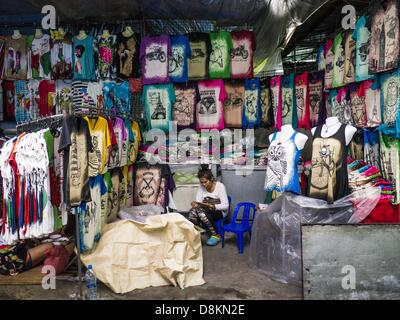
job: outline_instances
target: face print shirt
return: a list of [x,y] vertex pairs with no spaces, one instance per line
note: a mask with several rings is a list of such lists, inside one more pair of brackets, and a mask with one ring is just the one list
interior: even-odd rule
[[374,12],[371,16],[371,38],[369,56],[369,73],[374,73],[386,71],[396,68],[398,64],[399,48],[399,14],[397,0],[388,0],[383,6],[382,1],[377,0],[372,3],[372,9]]
[[148,126],[148,129],[160,129],[165,131],[169,130],[170,121],[172,120],[172,105],[175,103],[176,99],[173,86],[170,82],[170,84],[156,85],[145,85],[143,88],[142,98],[142,102],[145,107],[146,118]]
[[6,38],[5,53],[5,75],[6,79],[14,80],[23,79],[27,79],[27,67],[28,69],[27,60],[27,36],[22,36],[18,39],[14,39],[10,36]]
[[245,98],[245,89],[244,82],[240,80],[226,81],[225,88],[227,96],[226,100],[224,102],[224,115],[225,127],[232,128],[242,128],[243,124],[243,110]]
[[381,110],[381,90],[377,76],[374,80],[366,80],[362,82],[362,86],[364,87],[365,95],[366,112],[367,118],[367,127],[374,127],[378,126],[382,123]]
[[344,70],[344,77],[343,82],[346,84],[355,82],[355,78],[356,56],[356,43],[354,39],[352,37],[352,33],[350,32],[346,32],[344,40],[345,59]]
[[323,80],[324,76],[323,71],[318,71],[320,72],[309,73],[309,78],[308,87],[309,95],[310,117],[310,126],[313,127],[317,125],[323,123],[324,119],[320,122],[320,114],[322,117],[324,113],[324,105],[323,84]]
[[333,76],[332,83],[332,87],[335,88],[339,87],[343,85],[344,75],[345,53],[343,45],[343,37],[341,33],[338,33],[334,39],[332,50],[334,54]]
[[50,79],[51,75],[51,65],[50,40],[50,36],[46,34],[41,36],[43,37],[37,38],[33,35],[32,35],[27,38],[28,44],[28,73],[27,75],[28,79]]
[[169,35],[159,35],[161,36],[147,37],[143,37],[140,47],[140,57],[142,72],[142,76],[143,84],[149,84],[166,83],[170,81],[169,76],[169,65],[168,58],[171,54],[171,41]]
[[96,40],[96,45],[95,45],[97,57],[97,70],[96,68],[98,78],[103,79],[116,79],[116,57],[115,53],[116,41],[116,35],[111,35],[108,37],[103,37],[103,35],[99,35]]
[[260,95],[260,87],[259,78],[253,79],[246,79],[245,84],[245,88],[244,113],[244,122],[243,124],[244,128],[253,128],[259,125],[261,116]]
[[400,70],[395,70],[397,71],[380,74],[381,92],[382,113],[383,117],[382,120],[383,124],[381,128],[387,134],[400,135],[400,106],[399,108],[400,100]]
[[209,66],[209,59],[211,51],[212,50],[210,37],[208,33],[192,32],[194,33],[189,33],[189,41],[191,52],[190,56],[188,59],[188,74],[189,80],[202,80],[208,78]]
[[195,115],[196,105],[199,99],[197,88],[196,84],[190,84],[186,85],[183,84],[179,85],[175,85],[174,88],[175,92],[176,100],[173,106],[173,121],[177,121],[178,129],[191,128],[195,128]]
[[272,126],[274,121],[273,118],[273,113],[271,99],[271,93],[269,85],[269,80],[267,79],[260,79],[260,91],[261,113],[261,126],[264,127],[268,127]]
[[94,38],[88,35],[85,39],[79,39],[75,36],[73,39],[73,80],[96,80],[95,59],[94,42]]
[[57,31],[53,32],[51,31],[51,39],[50,43],[51,49],[51,71],[52,79],[72,79],[72,36],[68,32],[65,36],[60,35]]
[[253,58],[254,52],[256,48],[256,43],[253,31],[241,31],[237,32],[232,32],[231,34],[233,47],[231,53],[231,78],[240,78],[244,79],[253,77]]
[[310,109],[309,102],[308,79],[308,73],[306,72],[302,74],[295,76],[295,94],[296,98],[297,120],[298,118],[297,125],[298,128],[303,128],[310,129]]
[[220,130],[224,129],[224,113],[223,104],[226,99],[226,92],[224,86],[223,80],[213,80],[211,81],[198,81],[198,87],[200,99],[196,107],[196,118],[197,116],[196,128],[197,130],[206,129],[215,129]]
[[294,74],[290,74],[290,75],[282,77],[282,110],[281,108],[282,125],[290,124],[296,127],[297,125],[297,114],[295,109],[296,107],[295,93]]
[[140,35],[135,33],[128,37],[125,37],[123,33],[119,33],[117,37],[117,68],[118,76],[122,78],[128,78],[135,77],[135,78],[140,76],[139,50],[140,39],[141,39]]
[[169,59],[169,76],[172,82],[188,82],[188,56],[189,58],[191,53],[190,48],[189,41],[187,36],[172,36],[171,39],[172,49],[172,53]]
[[356,27],[352,35],[353,38],[356,42],[356,68],[355,70],[356,74],[355,78],[357,82],[373,78],[368,72],[369,64],[369,60],[370,38],[370,33],[366,25],[366,19],[364,15],[358,19],[356,23]]
[[279,129],[279,131],[282,125],[282,76],[276,76],[272,78],[271,79],[270,83],[271,93],[271,100],[273,111],[275,127]]
[[324,79],[325,89],[329,89],[332,88],[333,75],[334,65],[334,56],[335,58],[332,48],[333,50],[333,39],[331,39],[326,43],[325,48],[325,53],[324,51],[325,57],[325,75]]
[[212,51],[210,55],[209,68],[209,77],[215,79],[221,79],[230,78],[231,68],[231,52],[233,47],[232,42],[231,33],[224,31],[218,32],[211,32],[210,36],[212,47]]

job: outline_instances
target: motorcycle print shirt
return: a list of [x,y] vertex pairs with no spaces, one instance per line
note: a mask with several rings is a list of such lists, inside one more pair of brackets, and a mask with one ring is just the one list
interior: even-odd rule
[[381,130],[387,134],[391,134],[400,137],[400,76],[400,72],[397,68],[397,71],[380,74],[381,93],[382,115],[382,121]]
[[238,31],[236,32],[231,32],[232,42],[233,47],[231,53],[231,78],[235,79],[236,78],[244,79],[253,77],[253,56],[256,49],[256,43],[253,31]]
[[142,74],[142,80],[144,85],[153,84],[157,84],[166,83],[170,81],[169,74],[169,57],[172,53],[171,48],[171,41],[169,35],[162,35],[158,36],[144,37],[141,42],[140,47],[140,58]]
[[354,39],[352,37],[352,32],[346,32],[344,40],[345,61],[344,68],[344,77],[343,81],[346,85],[347,84],[355,82],[355,78],[356,56],[356,43]]
[[371,35],[366,25],[366,17],[362,16],[357,20],[356,24],[355,29],[352,35],[353,38],[356,42],[356,67],[355,71],[356,73],[355,78],[357,82],[373,78],[373,75],[370,75],[368,71],[369,65],[369,57],[370,39]]
[[189,58],[191,53],[190,48],[189,41],[187,36],[171,36],[172,53],[169,59],[169,77],[172,82],[188,82],[188,56]]
[[326,117],[325,106],[325,101],[323,91],[323,83],[324,75],[323,71],[317,71],[319,72],[309,73],[309,80],[308,84],[309,98],[310,120],[310,126],[313,127],[323,123],[325,121],[324,116]]
[[242,128],[243,124],[243,111],[245,99],[245,90],[244,81],[240,80],[225,81],[225,88],[227,96],[226,100],[224,102],[224,117],[225,127],[230,128]]
[[303,128],[310,129],[310,110],[309,101],[308,78],[308,73],[307,72],[295,76],[295,92],[297,115],[297,128]]
[[271,127],[274,123],[274,118],[272,105],[271,98],[271,93],[269,79],[265,78],[266,79],[260,79],[260,91],[261,113],[261,126],[264,127]]
[[153,85],[144,85],[143,90],[141,101],[145,108],[146,120],[147,120],[148,130],[155,129],[161,129],[168,133],[170,126],[170,121],[172,121],[172,105],[175,103],[176,99],[172,83],[167,84]]
[[253,128],[260,125],[261,116],[260,93],[260,85],[258,77],[253,79],[246,79],[245,84],[246,92],[245,90],[244,109],[243,128]]
[[68,33],[62,37],[57,31],[54,32],[50,31],[51,33],[50,47],[51,70],[51,75],[52,79],[72,79],[72,34]]
[[369,56],[369,74],[386,71],[397,68],[399,56],[399,10],[397,0],[388,0],[383,3],[379,0],[375,0],[371,5],[371,10],[373,13],[371,14],[369,23],[371,31],[371,38]]
[[325,56],[325,72],[324,81],[325,89],[329,89],[332,88],[333,75],[334,65],[334,60],[335,56],[332,49],[333,49],[333,39],[331,39],[326,43],[324,52]]
[[189,41],[191,53],[188,59],[188,74],[189,80],[202,80],[208,78],[209,68],[209,62],[210,54],[212,49],[210,37],[208,33],[194,32],[189,34]]
[[280,129],[282,125],[282,76],[276,76],[272,78],[271,78],[270,82],[271,96],[271,100],[273,111],[275,127],[280,130]]
[[140,35],[135,33],[128,37],[125,37],[122,32],[117,35],[117,55],[116,59],[117,65],[117,71],[118,77],[123,78],[135,78],[140,76],[139,47],[141,38]]
[[198,88],[200,99],[196,107],[196,119],[197,117],[196,126],[196,130],[207,129],[215,129],[220,130],[224,129],[224,113],[223,104],[227,97],[225,89],[223,80],[211,80],[207,81],[198,81]]
[[195,128],[195,115],[196,105],[199,100],[199,96],[197,87],[193,82],[187,85],[183,84],[175,84],[174,88],[176,100],[173,106],[173,121],[176,121],[177,123],[178,130],[189,128]]
[[210,36],[212,47],[212,51],[210,55],[209,68],[209,77],[213,79],[225,79],[230,78],[231,72],[231,52],[233,47],[232,42],[231,34],[226,31],[221,31],[219,32],[211,32]]
[[116,55],[115,51],[116,43],[116,35],[111,35],[108,37],[103,37],[103,35],[99,35],[96,40],[96,44],[95,46],[97,58],[97,68],[96,70],[98,79],[115,79],[117,75],[116,64]]
[[379,83],[378,76],[373,80],[366,80],[361,83],[363,87],[365,92],[365,100],[367,120],[367,127],[374,127],[378,126],[382,123],[381,108],[381,89]]
[[343,86],[344,76],[345,55],[345,51],[343,45],[343,38],[342,33],[338,33],[334,39],[332,50],[334,54],[332,87],[335,88]]
[[14,39],[10,36],[6,37],[5,54],[5,79],[16,80],[20,79],[22,80],[27,78],[27,71],[28,67],[27,62],[27,36],[22,36],[18,39]]
[[349,84],[349,88],[351,103],[352,117],[354,125],[358,128],[363,128],[367,126],[367,116],[365,100],[365,92],[363,84],[358,85],[354,83],[350,85]]
[[28,42],[28,70],[27,79],[51,79],[51,63],[50,40],[50,36],[44,33],[41,38],[36,38],[34,35],[28,36],[27,40]]
[[88,35],[83,39],[78,39],[77,35],[73,39],[73,49],[74,53],[72,63],[73,61],[73,80],[89,80],[96,81],[95,53],[94,48],[94,38]]
[[282,125],[290,124],[296,128],[297,126],[296,100],[295,95],[295,89],[294,76],[293,72],[292,74],[282,77],[282,104],[281,113]]

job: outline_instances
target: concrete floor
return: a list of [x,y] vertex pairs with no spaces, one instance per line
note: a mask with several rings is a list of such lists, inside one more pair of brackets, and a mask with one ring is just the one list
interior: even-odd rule
[[[225,248],[222,249],[220,245],[216,247],[209,247],[205,245],[205,239],[203,235],[203,256],[205,285],[190,287],[182,290],[178,287],[169,286],[148,288],[140,290],[136,290],[126,294],[115,294],[107,287],[101,283],[98,284],[100,298],[104,299],[177,300],[220,300],[229,299],[236,300],[247,299],[256,300],[279,299],[302,299],[301,288],[294,286],[273,281],[264,275],[248,267],[249,242],[246,238],[243,256],[238,254],[235,238],[227,238]],[[78,291],[78,283],[73,281],[57,280],[56,290],[44,290],[40,285],[18,286],[5,285],[0,287],[0,300],[5,299],[76,299]]]

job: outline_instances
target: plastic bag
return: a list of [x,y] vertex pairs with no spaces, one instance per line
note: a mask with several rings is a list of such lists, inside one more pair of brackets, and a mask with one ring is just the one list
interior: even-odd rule
[[302,281],[301,250],[301,224],[338,224],[359,223],[365,219],[377,204],[380,198],[380,189],[374,187],[355,192],[329,205],[326,201],[297,195],[285,192],[280,197],[270,204],[266,210],[258,211],[252,229],[252,237],[250,245],[250,266],[280,282],[301,285]]
[[150,204],[152,205],[145,205],[129,207],[125,207],[121,209],[118,215],[121,220],[132,220],[144,223],[145,222],[147,217],[150,216],[158,215],[164,213],[164,208],[161,206]]

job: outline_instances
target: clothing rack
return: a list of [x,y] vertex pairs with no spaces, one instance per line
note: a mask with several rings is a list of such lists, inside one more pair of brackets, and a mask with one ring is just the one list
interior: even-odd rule
[[17,124],[16,128],[18,134],[27,131],[31,132],[40,129],[48,128],[52,128],[55,126],[60,126],[64,116],[63,114],[56,114],[58,115],[54,115],[46,117],[41,117],[37,119],[24,122]]

